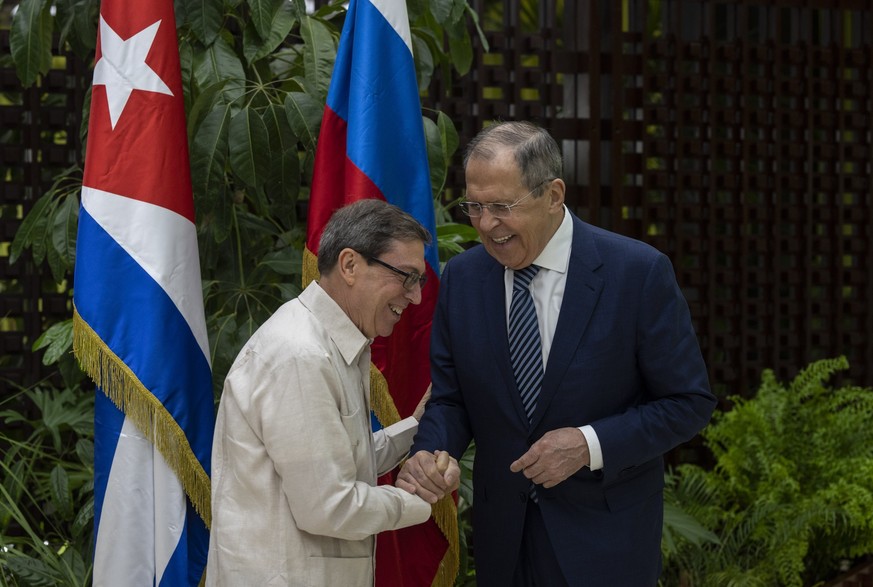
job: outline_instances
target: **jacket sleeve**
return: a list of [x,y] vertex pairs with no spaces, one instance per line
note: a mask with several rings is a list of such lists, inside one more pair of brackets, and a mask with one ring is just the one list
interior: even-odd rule
[[439,294],[431,331],[431,362],[432,394],[421,420],[410,452],[444,450],[459,460],[472,439],[472,430],[454,362],[452,346],[453,342],[450,330],[449,314],[452,302],[451,273],[453,264],[450,260],[442,272]]
[[642,402],[625,412],[593,423],[603,450],[605,474],[610,477],[662,455],[681,443],[689,440],[706,425],[716,404],[716,399],[710,390],[707,372],[693,327],[687,303],[678,285],[669,258],[659,253],[650,258],[639,293],[636,329],[636,361],[645,394]]

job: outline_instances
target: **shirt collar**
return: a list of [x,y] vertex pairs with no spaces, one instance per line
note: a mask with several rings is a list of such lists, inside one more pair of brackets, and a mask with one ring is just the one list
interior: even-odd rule
[[303,306],[307,308],[320,322],[348,365],[355,363],[363,351],[367,349],[372,341],[363,334],[342,309],[320,286],[317,282],[313,281],[298,297]]
[[572,244],[572,236],[573,230],[572,219],[566,206],[563,206],[564,214],[562,222],[539,256],[532,263],[540,267],[562,273],[566,273],[568,267]]

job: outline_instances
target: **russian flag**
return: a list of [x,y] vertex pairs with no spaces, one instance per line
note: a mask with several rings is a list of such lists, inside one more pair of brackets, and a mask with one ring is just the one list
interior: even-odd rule
[[[304,286],[316,276],[317,247],[325,224],[335,210],[358,199],[379,198],[404,209],[419,221],[432,234],[432,244],[424,251],[429,278],[418,306],[410,306],[390,337],[377,339],[372,346],[371,393],[374,428],[385,427],[411,414],[430,382],[429,359],[430,326],[438,290],[439,265],[432,191],[408,17],[404,0],[351,0],[342,32],[318,140],[308,213],[307,248],[304,254]],[[425,524],[377,536],[376,584],[388,587],[452,585],[458,568],[457,522],[455,502],[448,498],[439,503],[432,518]],[[393,473],[380,478],[380,483],[394,483]]]
[[98,386],[95,413],[95,553],[93,577],[95,586],[198,585],[205,567],[208,545],[210,455],[214,424],[214,405],[193,204],[178,49],[172,0],[129,1],[103,0],[101,7],[78,234],[74,289],[74,350],[83,368]]

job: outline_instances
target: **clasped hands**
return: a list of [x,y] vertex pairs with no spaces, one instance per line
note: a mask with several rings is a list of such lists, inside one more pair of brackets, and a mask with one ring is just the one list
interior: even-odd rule
[[[577,428],[568,427],[549,431],[533,444],[529,450],[510,465],[510,470],[515,473],[521,472],[535,484],[551,489],[591,462],[585,435]],[[403,466],[397,478],[396,486],[418,496],[432,504],[458,488],[460,481],[460,470],[457,460],[440,450],[434,452],[420,451],[410,457]]]
[[456,490],[460,484],[460,468],[456,459],[450,456],[448,452],[438,450],[433,453],[422,450],[409,457],[401,469],[395,483],[396,487],[419,496],[427,502],[433,504],[446,495]]

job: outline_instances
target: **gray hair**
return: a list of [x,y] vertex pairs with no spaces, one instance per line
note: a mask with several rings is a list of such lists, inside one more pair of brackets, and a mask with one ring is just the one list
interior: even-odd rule
[[511,149],[521,174],[522,181],[527,190],[532,190],[547,180],[558,178],[562,178],[562,155],[555,139],[544,129],[532,123],[523,121],[507,121],[495,123],[481,130],[468,144],[465,151],[463,162],[464,170],[471,159],[491,160],[504,148]]
[[324,229],[319,244],[317,261],[319,273],[326,276],[336,265],[341,251],[346,248],[351,248],[369,260],[379,257],[389,249],[395,241],[421,241],[425,246],[431,243],[431,235],[415,218],[398,207],[376,199],[364,199],[345,206],[334,212]]

